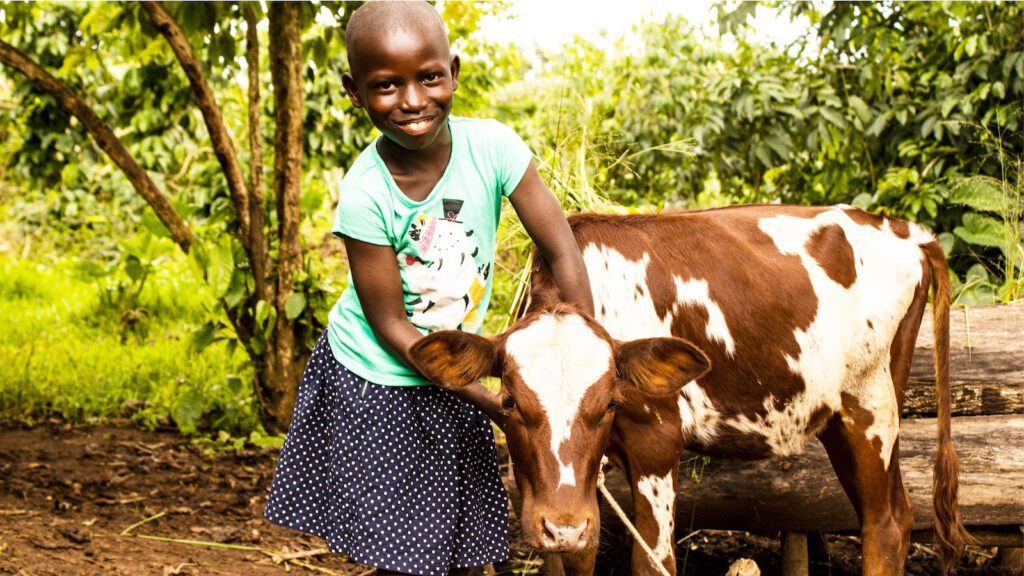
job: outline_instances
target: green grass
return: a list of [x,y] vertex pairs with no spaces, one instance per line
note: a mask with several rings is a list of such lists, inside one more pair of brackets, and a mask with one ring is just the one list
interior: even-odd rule
[[[197,355],[189,352],[191,334],[205,316],[205,307],[214,304],[202,283],[194,278],[181,257],[162,260],[140,294],[136,314],[141,319],[132,326],[122,321],[123,311],[113,309],[103,295],[125,280],[116,276],[82,275],[80,266],[70,260],[52,264],[0,257],[0,394],[0,419],[31,423],[53,416],[72,422],[96,422],[129,415],[132,421],[149,427],[176,424],[185,434],[212,429],[245,434],[258,427],[258,412],[243,354],[229,354],[223,345],[213,345]],[[131,406],[128,415],[121,408]]]

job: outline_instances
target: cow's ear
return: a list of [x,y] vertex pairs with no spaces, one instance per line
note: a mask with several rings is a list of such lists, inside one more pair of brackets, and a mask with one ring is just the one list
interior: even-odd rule
[[622,343],[617,347],[615,359],[617,371],[621,378],[635,385],[645,392],[654,395],[667,395],[675,392],[689,382],[698,378],[710,370],[710,361],[702,351],[690,342],[679,338],[649,338]]
[[458,331],[439,331],[426,336],[414,344],[409,352],[416,367],[427,379],[444,388],[457,389],[476,381],[493,372],[496,358],[496,348],[491,340],[474,334]]

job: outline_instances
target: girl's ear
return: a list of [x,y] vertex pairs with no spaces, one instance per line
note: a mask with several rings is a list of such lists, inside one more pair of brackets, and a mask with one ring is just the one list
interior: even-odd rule
[[453,84],[453,91],[457,90],[458,86],[458,78],[460,70],[461,64],[460,59],[458,55],[451,55],[451,61],[450,68]]
[[363,104],[360,97],[354,77],[350,73],[346,72],[342,77],[343,85],[351,102],[355,108],[363,108]]

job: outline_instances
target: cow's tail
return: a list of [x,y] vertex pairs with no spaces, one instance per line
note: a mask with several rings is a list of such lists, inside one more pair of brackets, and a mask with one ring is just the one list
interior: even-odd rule
[[949,572],[961,555],[965,544],[973,541],[961,521],[958,505],[958,490],[959,460],[951,439],[951,392],[949,378],[949,317],[951,289],[947,263],[940,244],[933,240],[920,246],[929,264],[933,296],[932,302],[935,376],[937,403],[938,445],[933,478],[934,529],[943,573]]

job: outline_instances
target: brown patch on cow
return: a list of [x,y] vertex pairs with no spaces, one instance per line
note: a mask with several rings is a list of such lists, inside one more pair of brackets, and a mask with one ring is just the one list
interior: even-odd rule
[[821,431],[835,412],[832,408],[826,405],[822,405],[812,411],[812,412],[808,418],[806,430],[809,435],[814,435]]
[[908,239],[910,236],[910,230],[908,222],[898,219],[887,218],[887,220],[891,229],[896,236],[902,239]]
[[930,283],[931,273],[929,266],[925,265],[922,268],[922,279],[915,291],[914,297],[906,313],[900,323],[890,347],[890,371],[895,390],[898,407],[901,415],[904,403],[904,389],[909,376],[916,341],[928,297],[928,287]]
[[880,215],[867,212],[858,208],[849,207],[851,208],[844,208],[843,211],[851,220],[860,225],[872,227],[881,230],[884,224],[885,218]]
[[822,268],[832,280],[846,288],[852,286],[857,277],[853,250],[841,226],[837,224],[831,224],[818,228],[806,241],[805,246],[808,252]]
[[869,329],[873,330],[873,324],[869,318],[866,322]]
[[[809,328],[816,315],[818,303],[808,273],[799,256],[781,254],[771,238],[757,227],[761,218],[784,216],[811,219],[832,208],[766,205],[733,207],[671,214],[622,216],[586,214],[570,216],[569,221],[581,249],[592,245],[609,247],[635,263],[649,259],[646,289],[662,320],[672,313],[671,334],[691,341],[709,357],[713,369],[701,379],[711,403],[726,417],[744,414],[752,417],[765,415],[764,401],[770,394],[784,403],[805,389],[802,377],[791,372],[786,357],[798,357],[801,350],[794,333]],[[708,312],[703,306],[689,303],[680,305],[674,279],[707,281],[709,296],[720,307],[735,345],[735,356],[728,355],[722,342],[707,338]],[[750,382],[763,382],[764,386],[750,387]]]
[[903,220],[890,218],[880,215],[867,212],[858,208],[843,208],[845,214],[858,224],[872,227],[881,230],[887,222],[894,235],[902,239],[906,239],[910,237],[910,230],[909,223]]

